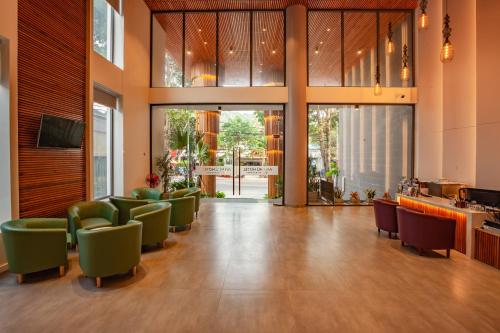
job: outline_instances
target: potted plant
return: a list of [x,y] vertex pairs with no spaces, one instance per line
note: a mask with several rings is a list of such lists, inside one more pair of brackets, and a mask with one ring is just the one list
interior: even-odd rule
[[376,194],[376,190],[372,188],[368,188],[363,192],[365,192],[367,199],[368,202],[371,203],[372,203],[374,198]]
[[309,201],[313,202],[318,200],[319,196],[319,190],[320,186],[319,179],[319,174],[317,171],[316,164],[315,166],[312,162],[310,158],[309,160],[308,181],[308,201]]
[[339,187],[335,186],[333,190],[334,199],[334,203],[344,203],[343,197],[344,193],[344,191]]
[[169,189],[169,186],[170,176],[173,171],[172,160],[172,156],[171,156],[169,151],[168,151],[161,157],[157,158],[156,165],[160,174],[161,182],[162,180],[162,185],[163,193],[167,193]]
[[150,188],[156,188],[159,184],[160,180],[158,175],[154,173],[152,173],[147,175],[146,180],[147,183]]
[[350,203],[360,203],[360,198],[358,192],[354,191],[355,192],[351,192],[350,197],[351,197],[350,201],[352,202]]
[[330,161],[330,168],[327,172],[326,170],[325,176],[326,176],[328,181],[332,181],[333,180],[334,185],[337,186],[337,179],[340,173],[340,170],[336,161],[332,161],[331,163]]

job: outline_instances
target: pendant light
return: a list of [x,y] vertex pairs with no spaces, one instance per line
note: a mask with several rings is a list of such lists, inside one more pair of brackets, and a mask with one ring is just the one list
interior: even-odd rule
[[403,47],[402,63],[401,74],[401,78],[402,82],[408,82],[410,77],[410,70],[408,64],[408,48],[406,44]]
[[448,1],[446,0],[446,14],[444,18],[443,31],[442,29],[443,37],[443,45],[441,49],[440,56],[440,60],[444,63],[451,62],[454,56],[454,49],[452,44],[450,40],[452,30],[450,26],[450,17],[448,14]]
[[377,44],[376,46],[377,50],[376,61],[377,59],[376,71],[375,75],[376,83],[374,89],[374,96],[378,96],[382,95],[382,90],[380,82],[380,76],[379,55],[379,50],[380,30],[379,26],[380,20],[379,12],[377,12],[377,18],[376,16],[377,24]]
[[428,3],[428,0],[421,0],[419,5],[421,12],[418,18],[418,29],[420,30],[424,30],[428,28],[429,22],[428,16],[426,11]]
[[389,55],[390,54],[394,53],[395,49],[395,47],[394,43],[392,39],[393,33],[392,28],[392,24],[390,21],[388,24],[388,31],[387,38],[386,51]]

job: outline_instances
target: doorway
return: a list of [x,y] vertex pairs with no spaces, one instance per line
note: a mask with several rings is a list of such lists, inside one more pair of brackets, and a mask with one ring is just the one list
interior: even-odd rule
[[155,173],[159,172],[156,161],[163,156],[167,155],[171,158],[172,168],[168,186],[170,190],[187,187],[201,187],[203,198],[213,200],[283,203],[284,119],[283,105],[162,105],[151,107],[151,170]]

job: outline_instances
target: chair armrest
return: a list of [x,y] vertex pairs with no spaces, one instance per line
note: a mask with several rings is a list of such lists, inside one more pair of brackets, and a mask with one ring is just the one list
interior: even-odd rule
[[38,229],[63,229],[67,231],[68,229],[68,220],[65,218],[39,218],[29,219],[24,219],[24,221],[25,227],[31,230]]
[[107,219],[111,222],[113,226],[117,226],[118,222],[119,211],[115,206],[108,202],[102,202],[103,206],[103,210],[104,216]]

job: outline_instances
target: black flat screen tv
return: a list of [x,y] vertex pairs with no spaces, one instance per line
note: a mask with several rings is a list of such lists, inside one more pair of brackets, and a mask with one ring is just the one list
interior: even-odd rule
[[37,147],[40,148],[79,148],[81,147],[84,131],[84,122],[59,117],[46,115],[42,115],[39,129]]

